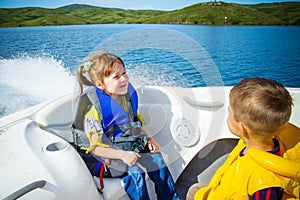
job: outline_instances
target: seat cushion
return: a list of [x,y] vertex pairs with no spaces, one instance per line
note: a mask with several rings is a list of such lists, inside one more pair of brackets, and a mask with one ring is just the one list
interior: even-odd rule
[[198,182],[204,184],[204,185],[208,185],[211,179],[214,174],[218,169],[224,163],[227,158],[229,154],[229,153],[220,157],[216,160],[207,168],[201,173],[197,176],[197,178]]

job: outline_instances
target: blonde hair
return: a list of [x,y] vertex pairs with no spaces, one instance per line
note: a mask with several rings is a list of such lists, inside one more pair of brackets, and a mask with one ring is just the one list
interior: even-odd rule
[[[79,85],[79,92],[78,96],[82,94],[83,92],[83,86],[95,86],[96,81],[100,81],[103,85],[104,83],[104,78],[109,76],[113,70],[113,68],[117,62],[121,64],[125,67],[125,65],[121,58],[117,56],[106,51],[95,51],[87,57],[85,58],[86,62],[85,64],[78,67],[77,72],[77,78]],[[84,69],[85,65],[89,65],[87,69]]]
[[234,117],[236,121],[245,123],[253,132],[262,136],[274,135],[283,127],[288,123],[291,114],[293,102],[292,103],[292,98],[286,88],[281,84],[273,80],[264,78],[246,78],[235,85],[232,89],[230,93],[230,105],[234,113]]

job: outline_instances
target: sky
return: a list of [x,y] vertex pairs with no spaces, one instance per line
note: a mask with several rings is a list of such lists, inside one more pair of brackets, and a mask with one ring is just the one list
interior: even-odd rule
[[[208,2],[214,0],[0,0],[0,8],[8,8],[31,7],[56,8],[63,6],[73,4],[84,4],[97,6],[102,7],[118,8],[127,9],[140,9],[163,10],[167,10],[167,11],[179,9],[195,4],[202,2]],[[295,1],[300,2],[300,0],[223,0],[221,1],[229,3],[248,4],[266,3],[277,2],[282,2]]]

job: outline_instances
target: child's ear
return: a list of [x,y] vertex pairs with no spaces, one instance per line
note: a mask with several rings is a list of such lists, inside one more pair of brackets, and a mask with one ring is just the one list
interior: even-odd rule
[[96,81],[95,84],[99,89],[104,90],[105,88],[104,83],[103,85],[101,81]]
[[248,126],[242,122],[239,122],[240,129],[242,132],[242,137],[245,138],[249,139],[249,135],[250,131]]

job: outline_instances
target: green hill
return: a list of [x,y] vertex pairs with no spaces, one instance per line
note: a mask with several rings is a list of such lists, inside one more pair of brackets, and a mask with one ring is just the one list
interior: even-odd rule
[[219,25],[224,25],[225,23],[228,25],[286,25],[287,23],[281,19],[277,18],[257,9],[247,6],[236,4],[219,2],[217,3],[201,3],[197,4],[178,10],[171,12],[166,13],[149,19],[145,19],[141,22],[146,23],[155,23],[188,24],[196,24]]
[[94,24],[123,23],[132,23],[135,19],[139,18],[140,19],[147,18],[161,14],[166,11],[144,10],[127,10],[111,8],[104,8],[86,5],[74,4],[72,5],[66,6],[54,9],[36,8],[29,7],[25,8],[15,8],[11,9],[3,8],[0,9],[0,27],[30,26],[58,25],[83,24]]
[[58,25],[87,24],[115,24],[137,23],[170,24],[196,24],[219,25],[248,25],[300,25],[300,2],[272,3],[249,5],[236,4],[220,2],[207,2],[193,5],[182,9],[171,11],[147,10],[128,10],[113,8],[105,8],[87,5],[77,4],[70,5],[54,9],[50,9],[34,7],[16,8],[0,8],[0,27],[33,26]]
[[286,2],[284,3],[271,3],[265,4],[267,3],[252,5],[251,7],[266,13],[270,15],[278,18],[284,21],[289,25],[300,25],[300,2]]

